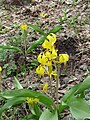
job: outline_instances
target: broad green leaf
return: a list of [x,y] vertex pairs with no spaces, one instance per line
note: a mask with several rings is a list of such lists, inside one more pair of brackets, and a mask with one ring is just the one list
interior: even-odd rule
[[58,120],[58,115],[56,110],[55,114],[50,112],[47,108],[41,115],[39,119],[40,120]]
[[42,113],[40,109],[36,103],[34,106],[34,110],[35,112],[37,117],[40,117],[41,113]]
[[88,76],[79,86],[76,92],[74,93],[77,94],[78,94],[82,92],[87,89],[90,89],[90,76]]
[[63,97],[61,101],[61,104],[59,106],[59,112],[62,112],[65,107],[66,109],[66,106],[63,106],[62,103],[63,102],[67,104],[68,99],[74,95],[76,96],[78,94],[82,94],[80,93],[85,92],[83,91],[90,88],[90,76],[88,76],[83,82],[78,84],[79,85],[76,85],[73,87],[68,91],[67,92]]
[[18,52],[22,54],[24,54],[22,50],[20,48],[8,45],[0,45],[1,50],[2,49],[13,50]]
[[7,101],[4,105],[0,110],[0,117],[2,113],[3,112],[8,109],[15,105],[23,103],[25,101],[25,97],[15,97],[13,98],[12,98],[8,100]]
[[84,120],[85,118],[89,118],[90,120],[90,107],[86,102],[84,99],[78,98],[74,98],[76,99],[72,99],[72,102],[71,99],[69,103],[68,104],[69,108],[70,106],[70,111],[74,118],[76,118],[78,120]]
[[68,99],[73,95],[74,95],[74,94],[77,90],[80,84],[77,85],[73,87],[68,91],[66,93],[63,97],[62,100],[63,102],[67,102]]
[[32,28],[34,30],[38,32],[43,35],[47,35],[42,31],[44,30],[42,30],[36,26],[31,24],[28,24],[28,26]]
[[55,26],[53,29],[50,30],[48,34],[52,33],[56,33],[62,29],[62,26],[60,25]]
[[40,38],[36,41],[32,43],[32,45],[28,48],[26,52],[27,54],[35,48],[40,44],[43,43],[46,37],[42,37]]
[[0,92],[0,97],[8,99],[10,98],[17,97],[31,97],[38,98],[40,102],[44,104],[46,106],[51,110],[53,110],[52,107],[53,105],[53,101],[46,95],[39,92],[31,91],[33,90],[23,89],[16,89],[18,90],[4,91]]
[[20,118],[20,120],[38,120],[34,118],[37,117],[31,114],[28,115],[24,116],[24,118]]
[[14,75],[14,85],[16,89],[23,89],[22,85],[21,85],[18,80]]
[[70,97],[73,95],[75,95],[79,94],[85,90],[90,88],[90,76],[88,76],[83,82],[78,84],[79,85],[76,85],[69,90],[64,96],[62,99],[63,102],[64,100],[64,102]]
[[37,104],[35,104],[34,107],[35,112],[37,116],[40,116],[41,115],[41,111]]

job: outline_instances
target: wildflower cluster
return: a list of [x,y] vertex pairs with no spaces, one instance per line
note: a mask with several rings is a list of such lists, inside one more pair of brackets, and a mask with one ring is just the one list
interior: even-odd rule
[[57,54],[58,50],[56,48],[55,50],[55,45],[54,45],[56,41],[56,35],[52,33],[51,34],[47,36],[47,38],[42,45],[42,47],[46,49],[44,52],[42,52],[39,54],[37,59],[40,64],[37,68],[36,71],[37,74],[42,74],[40,75],[48,74],[51,78],[52,75],[56,76],[57,74],[55,69],[54,71],[52,65],[58,63],[66,63],[69,59],[69,58],[68,54],[59,54],[59,57]]

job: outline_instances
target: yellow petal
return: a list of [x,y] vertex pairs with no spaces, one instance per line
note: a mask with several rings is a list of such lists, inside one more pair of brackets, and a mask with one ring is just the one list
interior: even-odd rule
[[28,28],[27,24],[23,24],[19,27],[23,30],[27,30],[27,26]]
[[55,59],[57,56],[57,51],[59,51],[54,49],[54,47],[51,52],[52,52],[51,57],[51,59]]
[[49,58],[51,54],[49,51],[46,51],[45,56]]
[[52,45],[56,42],[56,35],[52,33],[51,34],[47,36],[47,38]]
[[69,55],[67,54],[59,54],[59,61],[60,63],[64,63],[68,61],[69,59]]
[[33,98],[31,98],[27,97],[26,99],[26,103],[33,105]]
[[56,35],[52,33],[51,34],[47,36],[47,38],[42,45],[43,48],[50,49],[51,50],[54,45],[54,44],[56,41]]
[[39,100],[40,99],[36,98],[32,101],[35,103],[39,102]]
[[39,65],[36,69],[36,73],[39,74],[43,75],[45,71],[44,67],[40,65],[40,67]]
[[47,92],[48,88],[48,83],[45,83],[43,88],[42,92]]
[[41,12],[40,15],[40,16],[44,18],[48,15],[44,12]]
[[51,61],[47,61],[45,65],[48,66],[52,66],[52,61],[50,60]]
[[37,61],[38,59],[38,62],[44,65],[45,65],[45,64],[48,60],[43,52],[41,52],[38,56]]
[[2,71],[2,67],[0,65],[0,73]]
[[47,49],[51,49],[52,46],[51,43],[47,40],[46,39],[42,45],[42,47]]

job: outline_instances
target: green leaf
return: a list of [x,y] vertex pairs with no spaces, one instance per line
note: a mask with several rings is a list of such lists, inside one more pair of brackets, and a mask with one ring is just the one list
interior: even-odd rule
[[52,33],[56,33],[62,29],[62,26],[60,25],[55,26],[53,29],[50,30],[48,34]]
[[24,54],[22,50],[20,48],[8,45],[0,45],[1,50],[2,49],[13,50],[18,52],[22,54]]
[[90,76],[89,76],[81,83],[80,83],[77,85],[73,87],[66,93],[62,99],[62,101],[65,101],[63,102],[67,101],[67,99],[73,95],[76,95],[81,93],[85,90],[90,88]]
[[31,24],[28,24],[28,26],[32,28],[34,30],[38,32],[43,35],[47,35],[42,31],[44,30],[42,30],[36,26]]
[[15,97],[31,97],[38,98],[41,103],[42,103],[51,110],[53,110],[52,105],[53,107],[53,101],[46,95],[39,92],[31,91],[33,90],[23,89],[16,89],[18,90],[5,91],[1,91],[0,93],[0,97],[8,99]]
[[22,85],[21,85],[18,80],[14,75],[14,85],[16,89],[23,89]]
[[50,112],[47,108],[41,115],[39,119],[40,120],[58,120],[58,115],[56,110],[55,114]]
[[77,94],[82,93],[84,90],[89,89],[90,89],[90,76],[88,76],[79,86],[76,92],[74,93]]
[[75,98],[71,100],[70,100],[68,104],[69,108],[70,106],[70,111],[74,118],[78,119],[79,120],[84,120],[85,118],[89,118],[90,120],[90,107],[86,102],[84,99],[79,98]]
[[25,97],[15,97],[13,98],[12,98],[8,100],[7,101],[4,105],[0,110],[0,117],[2,113],[3,112],[8,109],[15,105],[23,103],[25,101]]
[[76,85],[69,90],[63,97],[61,101],[61,104],[60,103],[59,106],[59,112],[62,112],[67,106],[66,104],[65,106],[63,105],[62,104],[63,103],[67,104],[68,99],[74,95],[76,96],[78,94],[82,94],[82,92],[85,92],[83,91],[90,88],[90,76],[88,76],[83,82],[78,84],[79,85]]
[[36,41],[32,43],[32,45],[28,48],[26,52],[27,54],[35,48],[40,44],[43,43],[46,37],[42,37],[40,38]]
[[63,96],[62,101],[66,103],[69,98],[73,95],[74,95],[74,94],[77,90],[80,84],[78,85],[77,85],[73,87],[68,91],[67,91],[65,95]]
[[37,104],[34,105],[34,110],[37,117],[39,118],[42,112],[41,111]]

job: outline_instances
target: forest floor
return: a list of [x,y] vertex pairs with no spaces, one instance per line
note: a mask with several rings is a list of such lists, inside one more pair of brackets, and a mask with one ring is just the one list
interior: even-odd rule
[[[55,26],[58,25],[62,25],[62,30],[56,34],[57,38],[56,46],[60,54],[61,53],[68,53],[70,57],[70,59],[67,65],[67,70],[65,74],[64,71],[61,71],[60,81],[62,81],[62,85],[59,89],[59,100],[65,94],[67,90],[71,88],[73,86],[84,80],[84,78],[90,74],[90,8],[90,0],[43,0],[43,2],[36,1],[32,3],[25,3],[23,4],[18,2],[17,4],[8,0],[7,1],[9,2],[0,3],[0,44],[14,44],[13,40],[13,36],[20,35],[20,25],[26,23],[36,25],[40,28],[46,33]],[[48,82],[49,78],[47,76],[43,78],[38,78],[34,71],[36,66],[31,65],[29,70],[24,77],[19,76],[19,80],[23,87],[33,88],[31,87],[34,86],[38,86],[38,83],[43,83]],[[14,89],[14,87],[13,83],[14,79],[11,74],[7,75],[3,75],[3,82],[2,89]],[[37,33],[34,31],[30,30],[29,43],[29,45],[40,37],[41,35]],[[37,47],[34,52],[35,53],[31,52],[28,57],[31,61],[37,57],[37,56],[40,52],[41,46]],[[68,112],[66,112],[62,114],[62,120],[73,120],[73,118],[70,119],[70,116]],[[10,64],[6,60],[2,62],[0,56],[0,66],[4,67],[2,66],[5,64],[9,64],[9,65],[13,64],[13,60]],[[17,57],[18,65],[20,65],[21,61],[20,57],[21,56]],[[43,11],[46,15],[47,16],[43,17],[40,15]],[[55,87],[54,89],[55,83],[55,81],[53,81],[53,93],[55,89]],[[3,74],[5,74],[7,70],[5,70]]]

